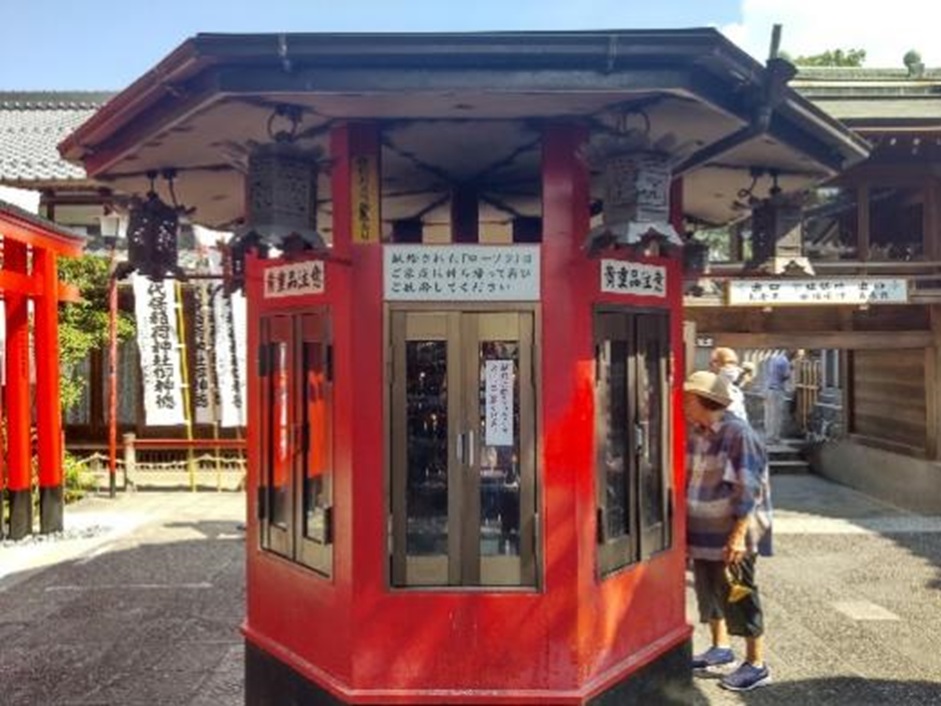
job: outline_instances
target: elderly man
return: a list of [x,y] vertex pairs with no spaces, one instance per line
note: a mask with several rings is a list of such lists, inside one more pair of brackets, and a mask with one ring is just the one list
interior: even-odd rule
[[687,491],[687,540],[689,556],[692,560],[695,589],[701,622],[709,624],[712,644],[709,649],[693,658],[693,668],[700,670],[728,665],[735,661],[729,635],[745,637],[746,659],[737,669],[722,678],[720,685],[732,691],[747,691],[770,683],[771,675],[763,656],[763,616],[755,574],[760,540],[771,525],[770,493],[766,451],[760,439],[748,424],[727,411],[732,399],[728,383],[724,378],[708,371],[696,371],[684,382],[684,411],[688,424]]
[[711,371],[724,378],[729,385],[732,401],[727,410],[747,423],[749,421],[747,416],[744,393],[740,386],[740,382],[745,372],[744,368],[740,366],[738,356],[732,348],[724,347],[717,347],[712,352],[709,365]]

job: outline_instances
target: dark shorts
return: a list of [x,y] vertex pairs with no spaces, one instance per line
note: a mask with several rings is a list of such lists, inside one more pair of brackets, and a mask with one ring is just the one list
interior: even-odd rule
[[756,556],[752,555],[745,558],[739,565],[738,570],[740,583],[752,590],[749,595],[735,602],[728,602],[729,584],[726,577],[724,561],[693,560],[694,585],[700,616],[700,622],[705,623],[722,617],[726,620],[728,631],[731,635],[746,637],[757,637],[763,635],[763,618],[758,587],[755,581],[756,567]]

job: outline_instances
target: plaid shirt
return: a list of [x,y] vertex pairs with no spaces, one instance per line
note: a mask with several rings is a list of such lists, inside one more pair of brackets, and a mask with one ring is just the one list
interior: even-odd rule
[[687,533],[688,553],[691,558],[718,561],[723,560],[723,549],[736,522],[743,517],[750,518],[746,540],[747,552],[770,554],[771,503],[767,455],[763,443],[750,426],[726,411],[722,418],[708,429],[690,427],[687,460]]

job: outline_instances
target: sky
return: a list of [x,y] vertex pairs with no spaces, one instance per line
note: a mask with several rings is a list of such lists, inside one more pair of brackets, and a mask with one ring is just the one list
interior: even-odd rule
[[941,0],[899,0],[863,3],[858,0],[335,0],[162,0],[142,4],[121,0],[0,0],[0,91],[29,90],[118,90],[127,86],[187,38],[201,32],[434,31],[625,29],[714,26],[759,60],[767,59],[772,24],[783,24],[782,49],[795,56],[819,53],[828,49],[866,49],[868,67],[902,67],[902,57],[909,49],[919,50],[926,65],[941,67]]

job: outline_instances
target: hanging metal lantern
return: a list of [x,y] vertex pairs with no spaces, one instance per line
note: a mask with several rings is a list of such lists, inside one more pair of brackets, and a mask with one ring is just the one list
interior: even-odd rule
[[671,179],[670,159],[667,155],[651,152],[636,152],[625,154],[616,154],[605,157],[603,166],[604,190],[602,224],[590,231],[588,235],[589,249],[594,242],[608,243],[620,246],[638,246],[652,239],[660,239],[669,244],[680,246],[684,243],[669,221]]
[[[607,247],[645,247],[653,241],[673,246],[683,246],[683,241],[670,222],[670,192],[672,180],[672,164],[685,146],[677,145],[674,135],[668,134],[653,143],[650,138],[650,120],[643,111],[633,110],[616,116],[617,125],[614,131],[594,137],[586,148],[584,156],[591,166],[601,172],[604,184],[601,224],[588,232],[585,247],[592,255]],[[639,126],[630,127],[630,122],[636,118],[640,120]]]
[[753,206],[751,219],[752,255],[750,267],[772,274],[814,274],[814,269],[803,252],[803,194],[784,194],[778,184],[778,173],[770,171],[773,181],[768,197],[759,201]]
[[178,264],[178,249],[179,209],[163,202],[155,191],[154,184],[156,173],[149,173],[150,189],[144,199],[135,196],[130,203],[128,224],[126,233],[128,244],[128,261],[120,265],[116,273],[117,277],[123,277],[131,272],[136,271],[154,280],[169,278],[184,278],[184,274]]
[[[303,150],[295,142],[296,133],[302,114],[299,108],[291,106],[278,106],[269,119],[268,128],[272,143],[254,146],[248,157],[248,172],[246,178],[245,224],[237,231],[237,240],[275,247],[289,254],[305,250],[326,250],[326,243],[317,229],[318,181],[322,154],[321,149]],[[277,130],[275,121],[287,121],[285,129]],[[236,244],[234,249],[245,251],[245,246]]]

